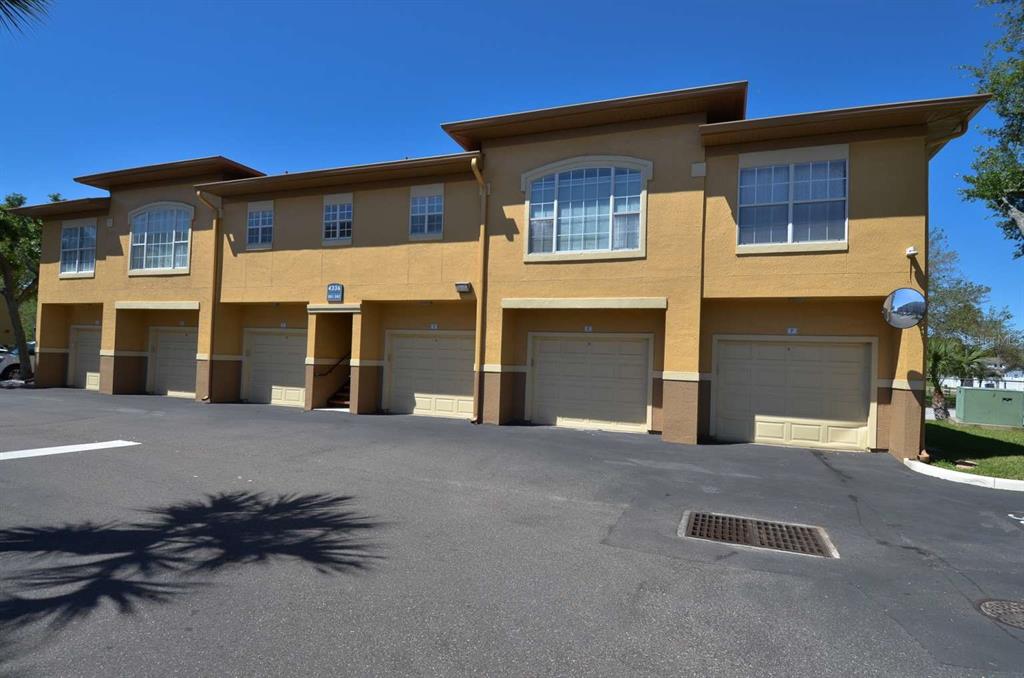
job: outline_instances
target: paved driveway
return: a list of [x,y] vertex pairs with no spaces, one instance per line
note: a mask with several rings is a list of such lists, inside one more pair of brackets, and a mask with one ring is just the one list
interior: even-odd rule
[[[0,391],[0,452],[117,439],[140,442],[135,446],[0,461],[0,674],[52,676],[509,675],[813,675],[946,676],[1011,674],[1024,669],[1024,633],[983,618],[974,607],[985,598],[1024,599],[1024,526],[1007,516],[1024,514],[1024,495],[952,484],[914,474],[886,455],[817,452],[745,445],[669,446],[654,437],[537,428],[493,427],[413,417],[362,417],[250,405],[208,405],[146,396],[109,397],[70,390]],[[692,508],[822,525],[842,556],[833,561],[676,538],[680,515]]]

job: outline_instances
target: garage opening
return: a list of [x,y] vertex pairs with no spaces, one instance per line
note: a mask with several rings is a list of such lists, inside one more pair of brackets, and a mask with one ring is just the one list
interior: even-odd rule
[[861,340],[776,340],[764,339],[716,339],[714,352],[716,364],[712,382],[714,411],[712,435],[721,440],[842,449],[867,449],[872,443],[873,402],[871,397],[872,343]]
[[606,335],[581,333],[545,334],[531,333],[529,337],[530,351],[529,376],[527,386],[527,418],[533,423],[573,427],[638,432],[651,430],[651,337],[644,335]]
[[470,419],[473,415],[474,337],[473,332],[447,332],[437,331],[424,333],[389,330],[386,334],[386,356],[384,380],[383,407],[387,413]]
[[242,398],[248,402],[297,407],[303,407],[305,403],[305,376],[306,330],[268,330],[246,329],[244,337],[245,347]]
[[177,328],[150,328],[149,367],[147,377],[147,391],[153,394],[194,399],[196,388],[196,360],[198,333],[196,328],[179,327]]

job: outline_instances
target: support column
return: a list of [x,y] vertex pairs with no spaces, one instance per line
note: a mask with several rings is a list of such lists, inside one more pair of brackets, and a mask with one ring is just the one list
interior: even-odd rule
[[66,306],[51,304],[39,304],[37,313],[36,336],[37,340],[35,378],[35,387],[57,387],[66,385],[69,356],[70,325]]
[[100,357],[100,392],[107,394],[141,394],[146,392],[148,345],[147,329],[140,311],[127,310],[117,311],[113,303],[104,303]]
[[893,380],[891,402],[888,407],[889,415],[888,435],[889,439],[889,453],[900,459],[915,458],[924,447],[924,416],[925,398],[924,394],[925,340],[923,326],[902,331],[899,341],[896,372]]
[[355,414],[375,414],[381,410],[381,393],[384,361],[382,341],[379,329],[379,319],[377,310],[372,303],[363,303],[361,313],[353,315],[351,341],[352,354],[350,373],[351,380],[350,401],[350,413]]
[[196,358],[196,388],[195,399],[198,401],[211,402],[211,362],[213,330],[212,323],[214,310],[214,303],[206,302],[200,302],[198,317],[197,353]]
[[665,342],[664,369],[662,377],[662,440],[666,442],[689,444],[697,444],[702,401],[699,370],[700,301],[698,296],[694,304],[688,306],[684,301],[673,298],[665,314]]

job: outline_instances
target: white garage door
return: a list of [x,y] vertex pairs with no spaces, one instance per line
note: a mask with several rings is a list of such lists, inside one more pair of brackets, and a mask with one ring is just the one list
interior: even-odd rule
[[384,408],[391,414],[411,414],[468,419],[473,417],[474,342],[473,333],[447,334],[390,332],[388,336],[388,354]]
[[648,337],[603,337],[591,334],[574,335],[533,335],[532,340],[528,418],[534,423],[561,425],[573,427],[631,431],[645,431],[649,430],[650,346]]
[[716,345],[716,371],[713,377],[715,393],[715,437],[724,440],[846,449],[865,449],[869,446],[870,382],[871,357],[869,344],[863,343],[761,341],[720,341]]
[[153,394],[192,398],[195,398],[196,382],[197,329],[193,328],[151,329],[152,334],[150,346],[150,382],[148,390]]
[[101,332],[99,328],[72,328],[70,339],[69,386],[91,390],[99,390],[100,378],[100,342]]
[[306,337],[305,332],[264,332],[246,331],[246,388],[244,398],[250,402],[299,407],[304,406],[305,394],[305,371]]

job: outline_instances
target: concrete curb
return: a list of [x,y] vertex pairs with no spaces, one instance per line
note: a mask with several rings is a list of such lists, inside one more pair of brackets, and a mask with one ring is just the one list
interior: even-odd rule
[[905,459],[904,462],[907,467],[916,472],[949,481],[992,489],[1024,492],[1024,481],[1020,480],[1006,479],[954,471],[927,464],[911,459]]

